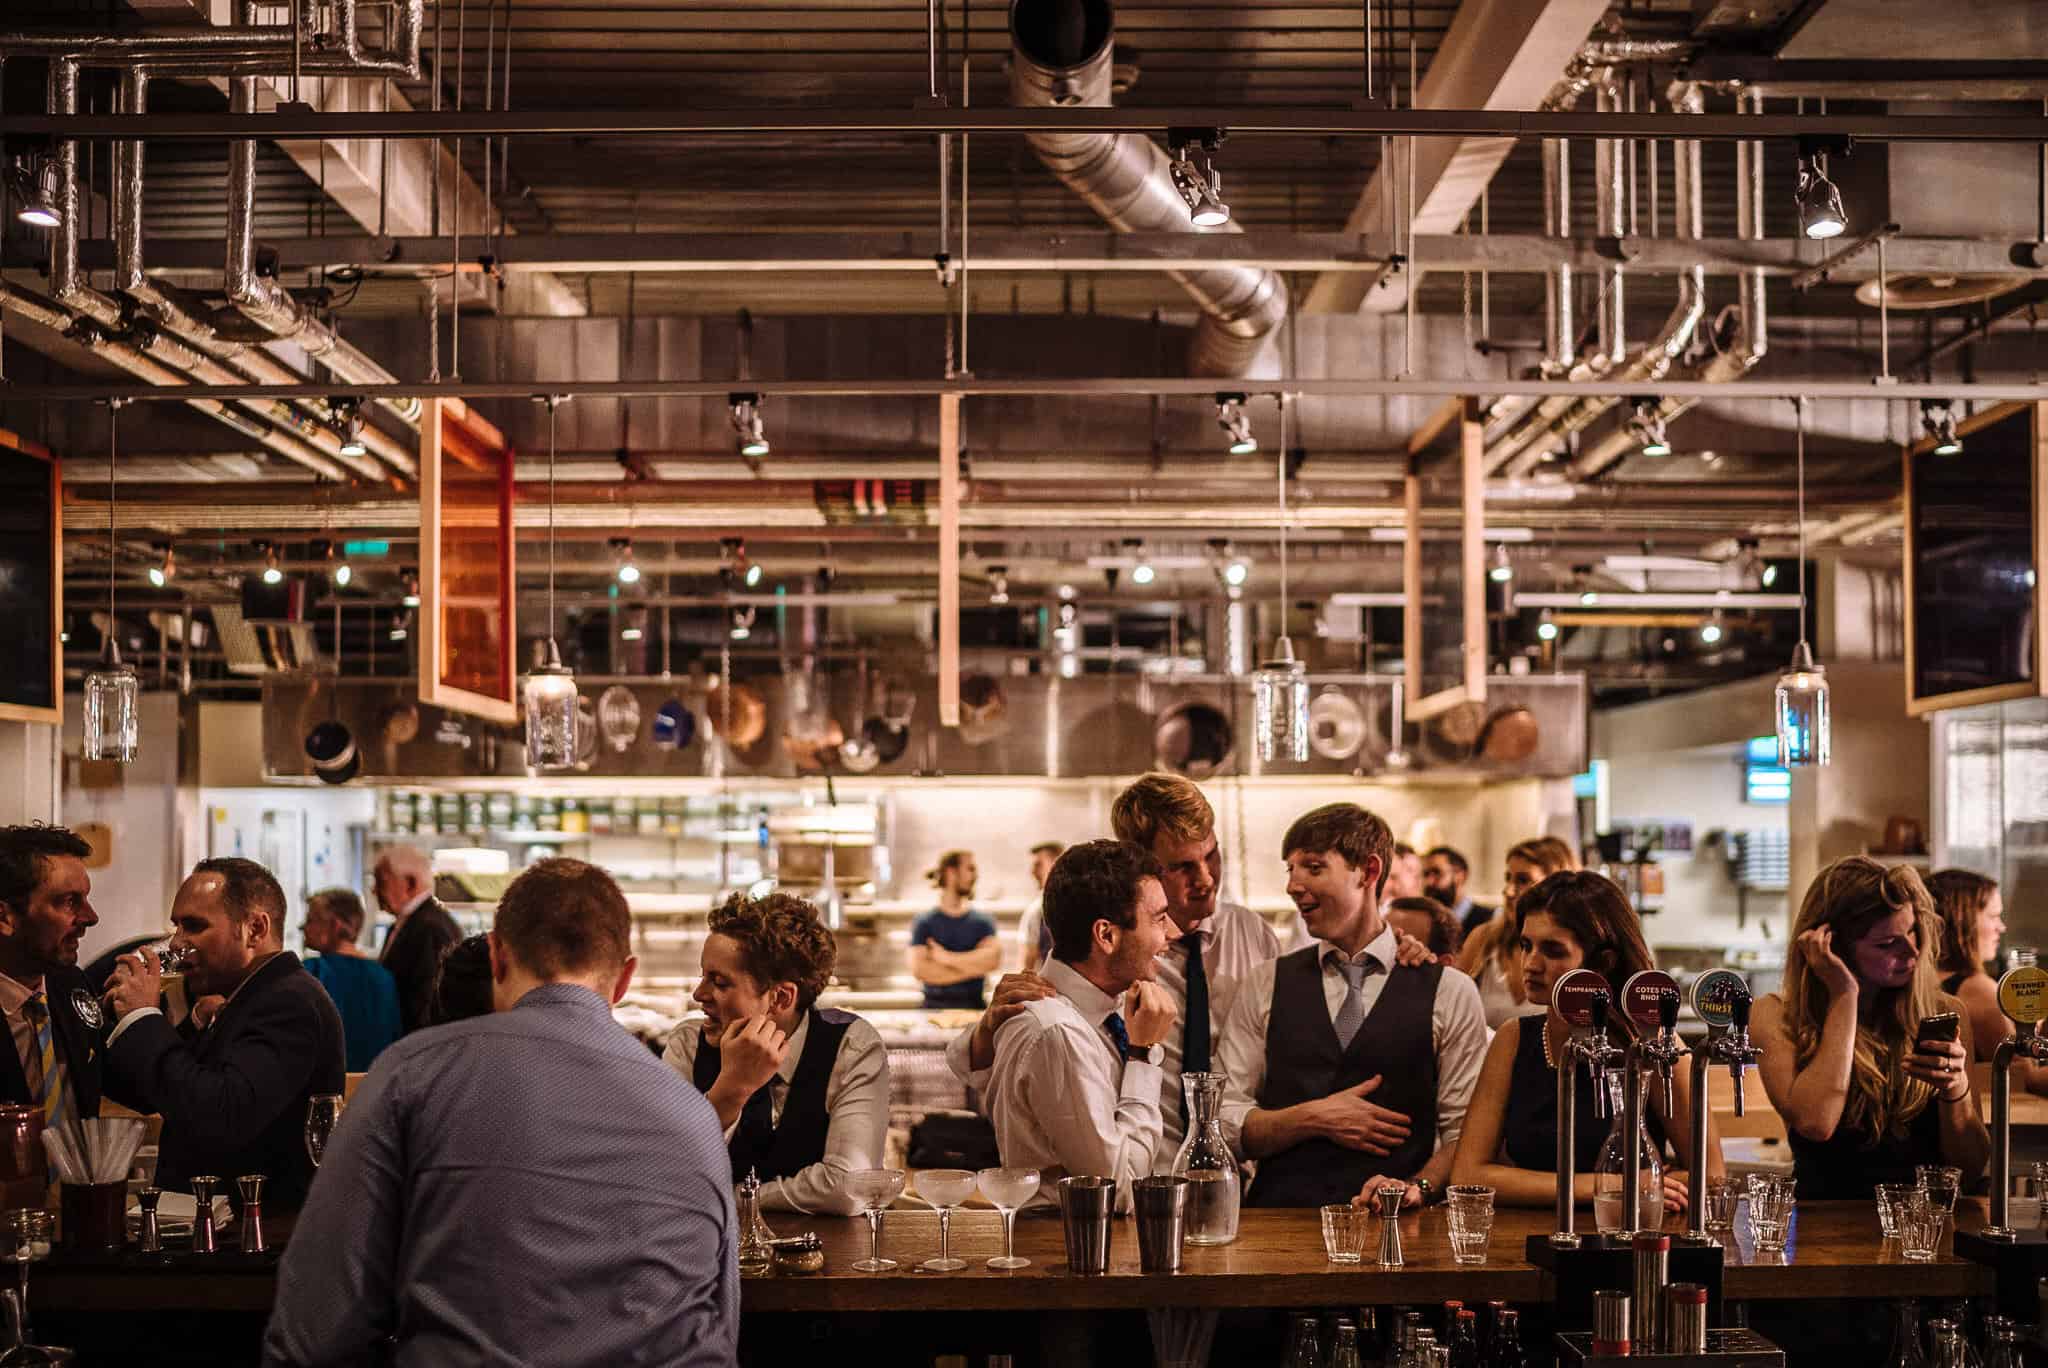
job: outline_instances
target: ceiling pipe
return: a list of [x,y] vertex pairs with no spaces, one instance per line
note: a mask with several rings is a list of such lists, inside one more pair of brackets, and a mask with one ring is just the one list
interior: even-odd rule
[[[289,24],[239,27],[189,28],[131,35],[29,31],[0,33],[0,58],[29,56],[71,60],[84,67],[125,69],[140,64],[161,73],[170,70],[189,75],[286,75],[293,69],[295,41]],[[397,0],[388,49],[374,54],[363,49],[357,18],[358,0],[340,0],[334,7],[336,29],[331,40],[316,36],[313,46],[302,45],[296,61],[302,75],[380,77],[416,80],[421,74],[420,53],[425,0]]]
[[[1012,101],[1019,106],[1109,106],[1115,18],[1107,0],[1013,0],[1010,11]],[[1143,134],[1032,134],[1027,139],[1046,166],[1113,226],[1123,232],[1193,232],[1187,204],[1173,182],[1167,153]],[[1168,271],[1204,311],[1190,344],[1187,367],[1192,375],[1226,377],[1249,376],[1289,310],[1288,289],[1278,274],[1253,267]],[[1234,221],[1214,231],[1243,231]]]

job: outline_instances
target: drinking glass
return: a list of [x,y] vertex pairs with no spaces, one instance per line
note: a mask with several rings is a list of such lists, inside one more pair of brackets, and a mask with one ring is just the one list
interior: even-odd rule
[[1733,1232],[1738,1206],[1745,1192],[1744,1179],[1728,1177],[1713,1178],[1706,1179],[1704,1222],[1706,1229],[1719,1232]]
[[965,1260],[951,1257],[949,1246],[950,1222],[951,1211],[975,1192],[978,1175],[973,1171],[958,1169],[931,1169],[918,1174],[917,1194],[937,1210],[939,1216],[941,1247],[939,1255],[919,1265],[921,1272],[949,1272],[964,1269],[967,1265]]
[[1914,1262],[1932,1262],[1949,1211],[1940,1202],[1924,1191],[1916,1191],[1896,1213],[1900,1235],[1902,1258]]
[[1372,1212],[1346,1203],[1321,1207],[1322,1232],[1328,1261],[1340,1264],[1361,1264]]
[[1898,1214],[1905,1201],[1920,1190],[1913,1184],[1894,1183],[1877,1185],[1875,1189],[1876,1203],[1883,1237],[1889,1239],[1899,1237]]
[[1008,1270],[1029,1267],[1032,1261],[1014,1254],[1014,1222],[1016,1211],[1036,1194],[1040,1185],[1040,1175],[1037,1169],[992,1167],[979,1170],[976,1179],[981,1195],[1000,1211],[1004,1225],[1004,1253],[988,1260],[987,1267]]
[[1751,1176],[1747,1195],[1750,1232],[1755,1249],[1760,1252],[1781,1253],[1785,1250],[1794,1191],[1793,1180],[1789,1177],[1759,1174]]
[[9,1365],[44,1365],[58,1362],[57,1357],[34,1345],[31,1338],[28,1288],[31,1263],[48,1258],[54,1236],[55,1222],[51,1212],[34,1209],[18,1209],[6,1213],[4,1230],[0,1230],[0,1249],[17,1265],[21,1343],[8,1353],[4,1361]]
[[906,1175],[902,1170],[880,1168],[850,1172],[846,1179],[847,1191],[860,1202],[869,1222],[871,1238],[871,1255],[850,1265],[855,1271],[870,1273],[886,1272],[898,1267],[897,1261],[880,1257],[879,1243],[882,1212],[900,1196],[905,1186]]
[[345,1108],[344,1097],[338,1094],[320,1094],[309,1097],[304,1136],[306,1148],[312,1163],[316,1170],[320,1167],[328,1144]]
[[1931,1202],[1940,1207],[1945,1217],[1951,1215],[1960,1190],[1961,1170],[1955,1167],[1922,1164],[1915,1169],[1918,1188],[1927,1194]]
[[1446,1199],[1450,1241],[1455,1262],[1459,1264],[1481,1264],[1485,1262],[1494,1218],[1494,1189],[1481,1185],[1452,1185],[1447,1190]]

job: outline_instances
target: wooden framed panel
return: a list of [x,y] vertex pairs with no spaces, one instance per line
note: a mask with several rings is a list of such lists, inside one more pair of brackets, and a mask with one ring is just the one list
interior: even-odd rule
[[423,702],[508,724],[518,720],[515,529],[514,524],[514,454],[496,428],[457,399],[429,400],[421,420],[420,475],[422,601],[420,611],[419,696]]
[[0,720],[59,725],[62,720],[62,464],[50,450],[0,429],[0,621],[8,625],[8,649],[0,655]]
[[1985,410],[1957,426],[1964,445],[1960,454],[1936,455],[1932,438],[1911,445],[1904,452],[1906,648],[1907,710],[1910,716],[2048,693],[2048,653],[2044,653],[2040,621],[2043,567],[2048,567],[2048,508],[2044,508],[2044,462],[2048,462],[2048,426],[2040,403],[2009,403]]

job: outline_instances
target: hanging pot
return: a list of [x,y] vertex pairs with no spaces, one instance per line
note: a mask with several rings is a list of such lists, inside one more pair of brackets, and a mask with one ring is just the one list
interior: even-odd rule
[[897,726],[881,718],[870,718],[863,725],[861,732],[863,739],[874,747],[875,760],[869,769],[894,763],[904,755],[909,747],[911,731],[908,726]]
[[1327,689],[1311,698],[1309,709],[1309,742],[1315,754],[1326,760],[1345,761],[1357,755],[1367,736],[1368,728],[1363,711],[1349,695],[1337,689]]
[[765,703],[757,692],[745,684],[732,684],[730,699],[730,731],[726,730],[728,706],[723,690],[728,686],[722,681],[707,692],[706,711],[714,731],[732,748],[739,751],[747,750],[760,740],[766,731],[767,715]]
[[696,727],[696,716],[679,699],[671,698],[656,709],[651,727],[652,739],[657,748],[674,750],[688,746],[694,738]]
[[1198,781],[1210,778],[1227,766],[1234,748],[1234,731],[1229,718],[1223,711],[1206,702],[1190,700],[1175,704],[1160,718],[1153,735],[1154,762],[1158,767],[1176,772]]
[[1479,752],[1487,762],[1499,764],[1519,764],[1534,754],[1540,745],[1541,731],[1535,715],[1524,705],[1512,704],[1499,709],[1489,718],[1479,741]]
[[1006,694],[1000,682],[987,673],[972,673],[963,677],[960,683],[960,737],[968,745],[978,747],[998,739],[1007,733],[1009,726]]
[[637,697],[625,685],[611,685],[599,696],[597,707],[598,720],[603,738],[614,752],[624,754],[638,738],[641,720],[640,707]]

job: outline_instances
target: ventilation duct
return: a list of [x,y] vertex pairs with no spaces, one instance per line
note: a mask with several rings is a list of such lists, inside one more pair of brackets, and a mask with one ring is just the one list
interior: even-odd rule
[[[1115,30],[1113,14],[1107,0],[1014,0],[1010,11],[1012,100],[1016,105],[1046,107],[1109,106]],[[1046,166],[1112,226],[1122,232],[1192,232],[1188,206],[1173,182],[1167,153],[1149,138],[1138,134],[1032,134],[1028,140]],[[1187,365],[1191,374],[1223,377],[1248,376],[1288,311],[1288,291],[1275,272],[1240,267],[1168,272],[1194,298],[1204,315],[1191,342]],[[1234,222],[1210,231],[1242,232]]]

